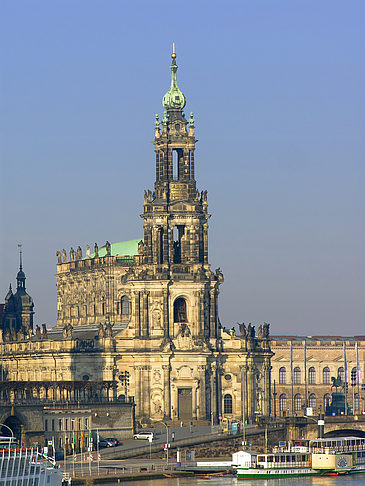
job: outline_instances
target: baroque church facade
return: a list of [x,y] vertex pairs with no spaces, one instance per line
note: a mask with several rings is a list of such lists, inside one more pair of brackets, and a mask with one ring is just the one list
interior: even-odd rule
[[[256,417],[270,415],[270,386],[271,352],[269,342],[269,325],[263,324],[256,334],[253,326],[240,325],[240,336],[221,327],[218,314],[218,297],[223,275],[220,269],[211,270],[208,256],[208,214],[207,191],[198,192],[195,177],[195,126],[193,113],[187,121],[183,112],[187,100],[177,84],[176,54],[172,53],[171,86],[163,99],[164,115],[162,121],[156,114],[155,127],[155,188],[144,192],[143,219],[144,239],[112,244],[108,242],[102,247],[87,248],[84,256],[80,247],[67,254],[65,250],[57,251],[57,324],[53,329],[30,331],[14,336],[3,332],[5,348],[14,350],[20,339],[30,342],[42,342],[44,351],[49,347],[56,357],[64,357],[57,377],[59,385],[56,397],[74,398],[74,387],[65,388],[62,384],[76,382],[80,394],[86,382],[95,384],[92,393],[106,394],[120,400],[134,400],[136,418],[140,420],[216,421],[223,417],[253,421]],[[51,383],[57,374],[53,363],[48,369],[47,383]],[[18,366],[31,367],[32,358],[28,356],[27,360],[20,360]],[[13,365],[10,359],[6,364],[10,369]],[[44,369],[48,368],[44,357]]]

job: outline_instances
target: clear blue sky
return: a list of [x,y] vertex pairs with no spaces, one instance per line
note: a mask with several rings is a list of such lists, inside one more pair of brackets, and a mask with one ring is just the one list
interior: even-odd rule
[[273,333],[314,334],[364,334],[365,300],[365,168],[365,66],[364,1],[198,1],[189,3],[156,1],[33,1],[2,0],[0,7],[1,89],[1,241],[0,292],[4,298],[10,281],[14,286],[18,263],[17,244],[23,243],[27,287],[35,302],[36,323],[56,324],[56,250],[73,246],[127,240],[143,236],[141,218],[144,189],[154,187],[154,113],[162,113],[161,98],[170,85],[170,43],[176,42],[179,86],[187,97],[186,112],[194,111],[198,144],[196,159],[198,188],[207,189],[210,214],[210,259],[213,269],[220,266],[226,278],[220,294],[220,316],[223,326],[230,327],[238,321],[256,324],[270,321]]

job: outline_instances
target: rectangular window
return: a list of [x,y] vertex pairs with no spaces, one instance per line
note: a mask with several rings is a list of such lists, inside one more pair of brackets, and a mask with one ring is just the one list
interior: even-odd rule
[[48,421],[46,418],[45,423],[45,431],[48,431]]
[[56,420],[52,419],[52,431],[56,430],[55,429],[55,421]]
[[61,432],[62,428],[62,419],[59,419],[59,429]]

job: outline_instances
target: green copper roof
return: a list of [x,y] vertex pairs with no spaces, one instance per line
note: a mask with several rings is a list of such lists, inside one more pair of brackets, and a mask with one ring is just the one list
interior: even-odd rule
[[176,75],[178,67],[176,64],[176,56],[175,51],[173,46],[173,52],[171,56],[172,58],[172,63],[170,68],[171,70],[171,84],[170,88],[163,98],[163,105],[165,109],[183,109],[186,103],[186,100],[184,95],[180,90],[177,85],[177,75]]
[[[138,243],[144,239],[142,238],[139,239],[131,240],[122,242],[112,243],[111,246],[111,256],[120,256],[138,255]],[[106,255],[106,250],[105,246],[100,247],[98,254],[100,258]],[[92,259],[95,255],[95,253],[91,253],[90,256]]]

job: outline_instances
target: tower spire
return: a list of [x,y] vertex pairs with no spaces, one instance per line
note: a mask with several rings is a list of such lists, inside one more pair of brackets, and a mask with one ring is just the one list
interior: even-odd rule
[[19,265],[19,270],[17,276],[17,288],[19,289],[23,289],[25,292],[25,283],[26,277],[24,271],[23,273],[22,256],[22,244],[18,244],[19,252],[19,260],[20,264]]
[[18,244],[19,252],[19,257],[20,263],[19,270],[22,271],[22,244]]
[[177,84],[177,71],[178,67],[176,61],[175,43],[173,43],[172,46],[173,51],[171,55],[172,61],[170,68],[171,70],[171,84],[170,88],[163,98],[163,105],[166,110],[182,110],[186,103],[186,99],[184,95],[179,88]]

